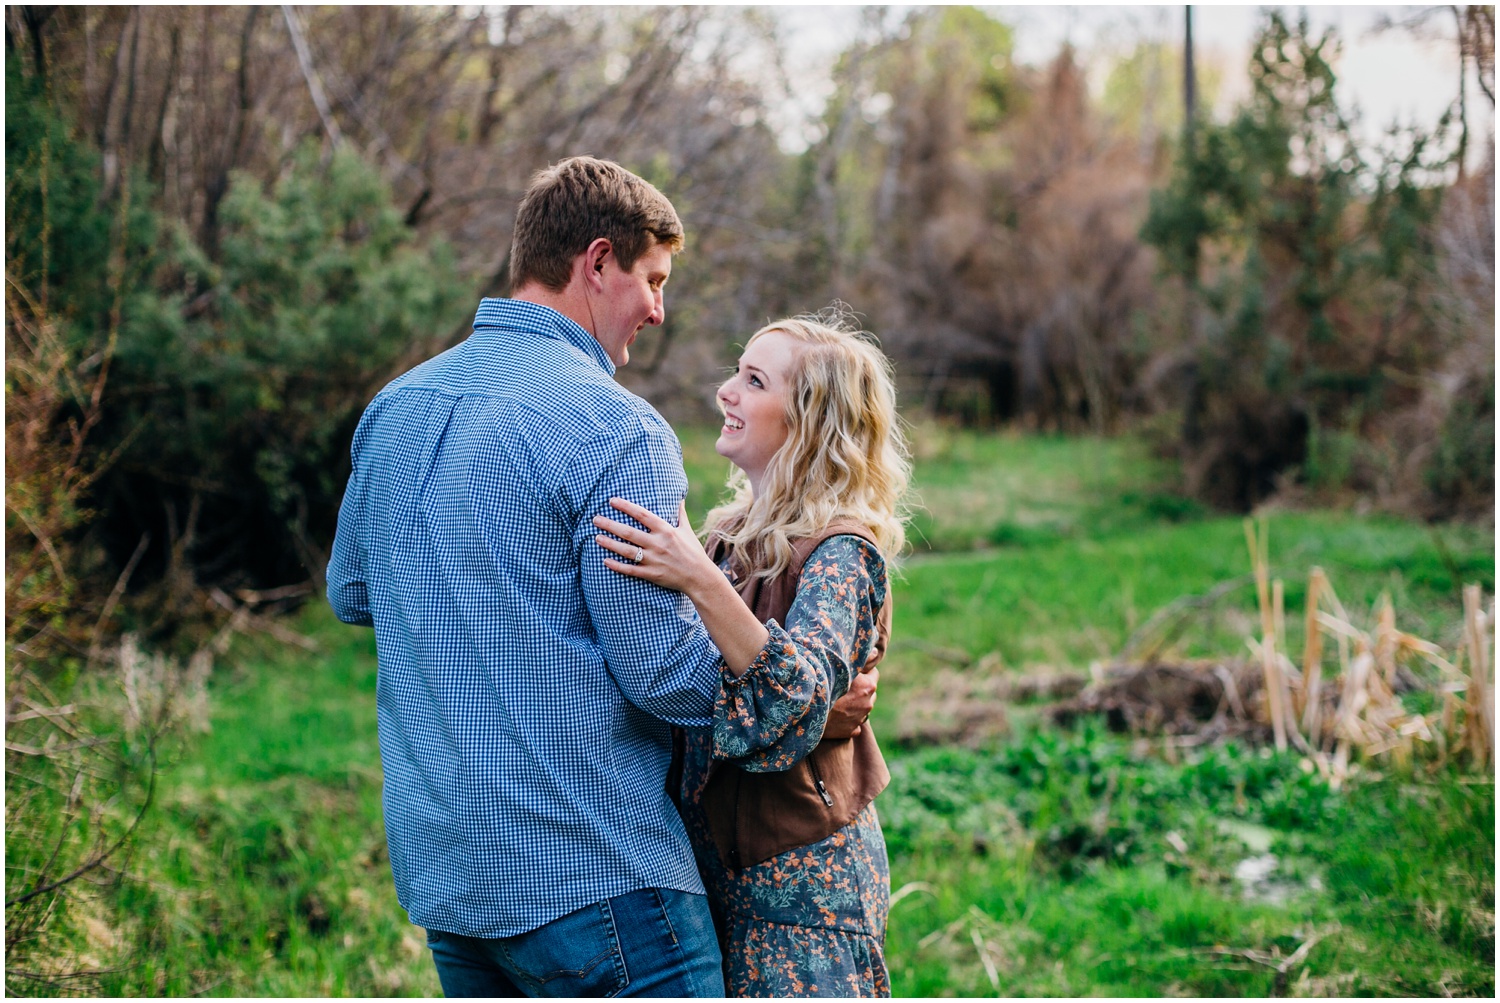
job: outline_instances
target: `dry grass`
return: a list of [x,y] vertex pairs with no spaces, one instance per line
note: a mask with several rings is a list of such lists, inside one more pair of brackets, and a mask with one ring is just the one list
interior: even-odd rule
[[[1246,519],[1245,527],[1260,603],[1262,636],[1247,641],[1261,668],[1262,700],[1254,703],[1254,718],[1271,726],[1278,752],[1293,746],[1303,752],[1336,788],[1347,779],[1351,755],[1356,751],[1367,759],[1388,756],[1400,764],[1410,762],[1423,744],[1439,763],[1463,752],[1475,770],[1487,770],[1493,759],[1493,725],[1489,664],[1494,625],[1494,598],[1486,614],[1479,585],[1464,586],[1463,644],[1450,655],[1434,643],[1397,629],[1395,609],[1388,595],[1382,598],[1372,630],[1354,624],[1322,569],[1314,566],[1309,575],[1305,619],[1307,628],[1300,669],[1277,644],[1286,634],[1282,581],[1269,579],[1268,528]],[[1425,713],[1411,709],[1401,694],[1425,691],[1437,695],[1441,707]],[[1333,642],[1339,674],[1325,679],[1325,638]]]
[[[1420,757],[1435,769],[1450,758],[1461,757],[1475,770],[1487,770],[1494,758],[1490,667],[1494,620],[1493,598],[1486,613],[1480,585],[1465,586],[1462,642],[1451,651],[1399,628],[1390,595],[1381,596],[1370,626],[1360,626],[1346,610],[1324,569],[1313,566],[1308,575],[1301,656],[1294,662],[1289,647],[1284,582],[1270,579],[1267,530],[1247,520],[1245,528],[1259,608],[1258,635],[1245,638],[1251,657],[1166,658],[1157,654],[1160,644],[1130,658],[1130,652],[1110,664],[1094,662],[1088,675],[1050,670],[1023,675],[1008,672],[998,652],[974,659],[961,651],[914,640],[905,641],[928,660],[946,664],[921,686],[906,692],[887,736],[905,745],[952,743],[974,746],[1010,734],[1010,705],[1048,699],[1063,700],[1048,709],[1053,720],[1066,723],[1082,715],[1104,715],[1113,730],[1167,735],[1178,748],[1234,737],[1274,744],[1278,751],[1297,749],[1334,788],[1348,780],[1352,758],[1391,759],[1402,765]],[[1195,603],[1202,608],[1240,581],[1233,579]],[[1161,612],[1180,613],[1181,600]]]

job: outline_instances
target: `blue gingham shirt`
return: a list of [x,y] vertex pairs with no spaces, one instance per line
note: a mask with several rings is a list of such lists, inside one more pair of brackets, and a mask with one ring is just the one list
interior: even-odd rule
[[378,653],[377,703],[388,849],[399,897],[413,922],[431,929],[488,938],[520,934],[591,903],[650,886],[703,893],[683,824],[664,787],[671,743],[668,723],[709,727],[724,665],[690,602],[682,595],[607,570],[590,520],[621,495],[673,521],[687,488],[677,437],[652,407],[613,381],[614,366],[594,337],[554,310],[517,300],[482,300],[471,337],[388,384],[365,410],[352,445],[353,468],[341,508],[328,578],[328,598],[341,621],[374,626]]

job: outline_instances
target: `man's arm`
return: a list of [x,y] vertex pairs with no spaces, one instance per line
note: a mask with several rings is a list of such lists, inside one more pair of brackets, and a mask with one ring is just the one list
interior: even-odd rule
[[351,450],[353,462],[350,477],[339,512],[336,534],[326,575],[328,599],[337,617],[345,624],[373,627],[362,553],[361,527],[363,502],[363,489],[359,463],[358,448],[364,426],[362,421]]
[[593,516],[600,514],[630,521],[608,505],[611,497],[627,498],[674,523],[687,488],[679,447],[668,429],[639,423],[584,444],[564,480],[570,493],[575,547],[584,597],[605,662],[627,699],[643,710],[671,723],[692,727],[710,726],[723,662],[690,600],[683,594],[613,572],[602,563],[609,554],[594,542]]

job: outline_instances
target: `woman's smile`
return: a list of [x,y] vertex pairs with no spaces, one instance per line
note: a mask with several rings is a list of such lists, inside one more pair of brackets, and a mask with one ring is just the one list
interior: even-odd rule
[[773,330],[754,338],[742,354],[736,373],[718,389],[717,400],[725,419],[715,449],[746,473],[754,489],[758,486],[766,467],[787,440],[786,402],[799,351],[799,343],[783,332]]

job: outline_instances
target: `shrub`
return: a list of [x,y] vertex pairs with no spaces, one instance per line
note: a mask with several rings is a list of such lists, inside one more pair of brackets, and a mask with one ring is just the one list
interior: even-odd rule
[[99,538],[118,561],[147,533],[166,543],[149,554],[145,570],[167,584],[163,612],[179,611],[194,580],[270,587],[319,577],[348,466],[348,443],[364,405],[380,384],[423,355],[470,304],[444,246],[419,247],[377,175],[353,153],[336,153],[324,163],[309,146],[269,191],[247,174],[236,175],[220,208],[219,259],[212,260],[179,228],[173,229],[156,290],[137,299],[122,326],[107,438],[124,449],[119,463],[97,487],[96,502],[106,513]]

